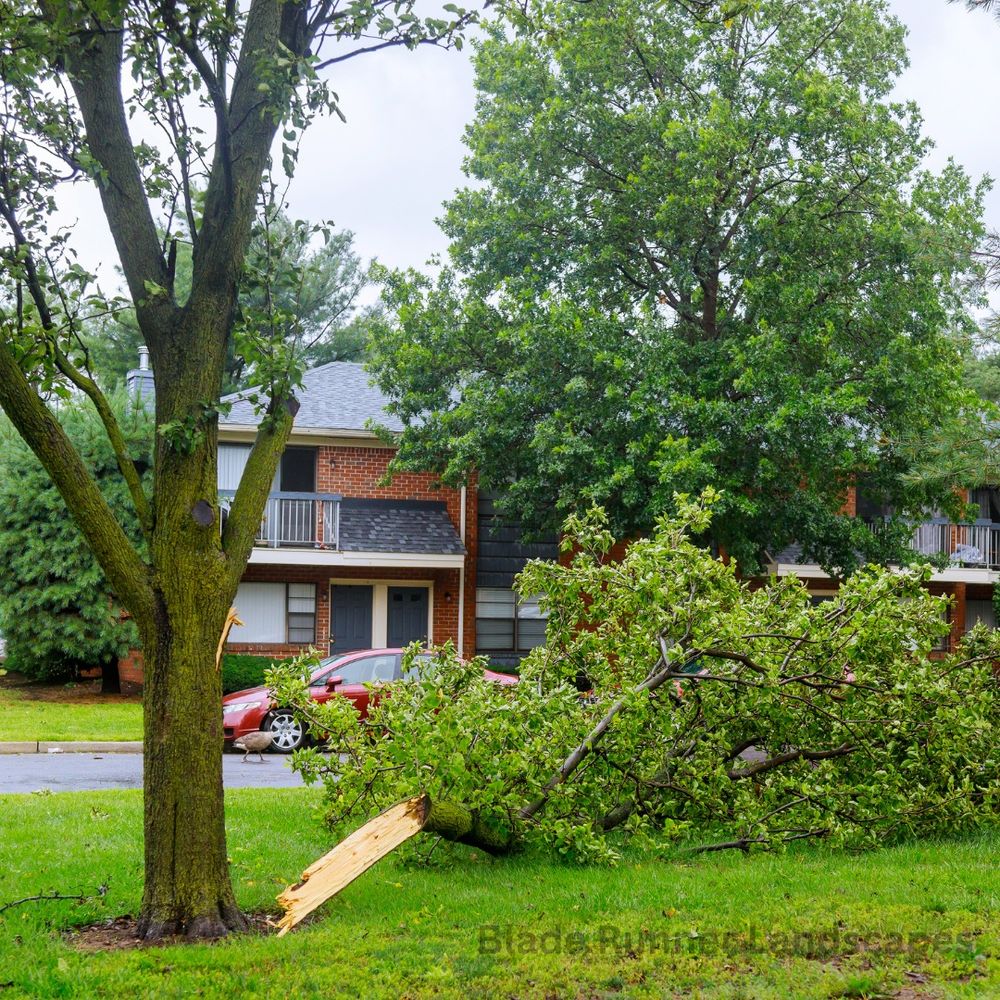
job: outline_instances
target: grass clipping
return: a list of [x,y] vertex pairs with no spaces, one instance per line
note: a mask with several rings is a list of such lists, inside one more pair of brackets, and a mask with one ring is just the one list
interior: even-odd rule
[[365,824],[305,870],[298,884],[287,889],[277,898],[285,913],[278,922],[278,937],[283,936],[310,913],[353,881],[377,862],[423,829],[430,812],[430,798],[423,794],[394,805]]

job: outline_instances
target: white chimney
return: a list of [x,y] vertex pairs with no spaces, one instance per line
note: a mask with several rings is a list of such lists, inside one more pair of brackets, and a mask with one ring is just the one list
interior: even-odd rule
[[139,367],[128,372],[126,380],[127,393],[132,400],[142,403],[152,403],[154,398],[154,379],[149,362],[149,352],[147,346],[143,345],[139,347]]

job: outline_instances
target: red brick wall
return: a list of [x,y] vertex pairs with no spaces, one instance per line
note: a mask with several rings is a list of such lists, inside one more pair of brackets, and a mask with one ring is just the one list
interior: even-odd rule
[[122,694],[133,694],[141,692],[144,681],[144,661],[142,652],[138,650],[130,650],[126,656],[120,658],[118,664],[120,685]]
[[402,473],[395,475],[389,485],[378,485],[395,451],[391,448],[322,446],[318,449],[317,470],[317,490],[322,493],[340,493],[346,498],[371,499],[425,500],[442,501],[446,503],[449,516],[457,531],[460,523],[460,490],[441,486],[438,477],[430,473]]
[[857,490],[855,486],[852,486],[847,489],[844,504],[841,513],[854,518],[857,514]]

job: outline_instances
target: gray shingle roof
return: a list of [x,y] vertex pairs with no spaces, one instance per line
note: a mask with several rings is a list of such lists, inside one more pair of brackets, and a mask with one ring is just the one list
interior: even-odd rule
[[[350,362],[332,362],[304,373],[302,387],[297,394],[301,407],[295,418],[294,425],[297,429],[366,431],[367,420],[372,419],[394,431],[402,431],[401,421],[385,412],[387,398],[369,382],[369,376],[362,364]],[[223,398],[225,402],[233,402],[230,414],[221,421],[221,425],[257,425],[260,421],[260,415],[254,413],[252,405],[237,393]]]
[[340,508],[340,546],[343,551],[416,553],[429,554],[464,554],[465,549],[446,511],[445,504],[433,501],[394,501],[343,499]]

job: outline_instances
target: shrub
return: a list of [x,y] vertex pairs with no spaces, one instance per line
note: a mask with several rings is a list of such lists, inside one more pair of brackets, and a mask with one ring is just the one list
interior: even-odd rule
[[237,691],[265,684],[265,672],[277,662],[272,658],[263,656],[239,654],[224,654],[222,661],[222,677],[223,693],[227,694]]
[[[0,621],[7,648],[7,666],[36,679],[69,680],[86,668],[101,667],[110,676],[116,676],[117,659],[138,642],[134,623],[122,620],[119,606],[82,535],[52,481],[20,437],[5,421],[0,428]],[[105,498],[128,535],[138,543],[140,531],[132,503],[101,422],[88,400],[62,404],[58,419],[93,474]],[[151,467],[152,420],[148,415],[121,396],[112,401],[132,456],[140,468]]]

